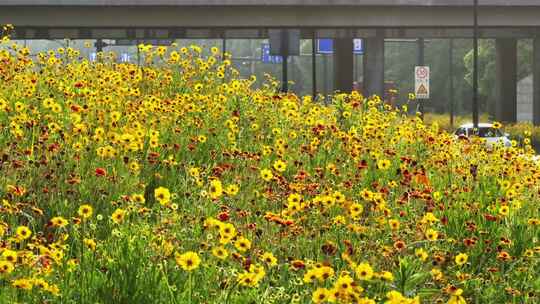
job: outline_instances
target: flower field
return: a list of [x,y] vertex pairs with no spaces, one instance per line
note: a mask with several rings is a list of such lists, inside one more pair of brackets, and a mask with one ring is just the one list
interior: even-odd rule
[[114,54],[100,54],[97,63],[82,59],[76,49],[56,49],[31,58],[28,50],[4,38],[0,58],[0,303],[483,303],[538,303],[540,299],[540,181],[540,167],[526,156],[533,152],[527,141],[515,142],[512,148],[497,147],[488,150],[476,140],[458,140],[435,125],[426,125],[417,117],[407,116],[404,109],[392,109],[375,97],[366,99],[357,93],[335,95],[327,106],[306,97],[276,93],[277,82],[271,79],[240,78],[226,55],[196,46],[139,47],[145,59],[141,65],[115,63]]

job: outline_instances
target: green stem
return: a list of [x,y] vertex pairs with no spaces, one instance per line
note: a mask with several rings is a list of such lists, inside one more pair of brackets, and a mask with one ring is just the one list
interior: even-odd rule
[[191,304],[192,302],[192,288],[193,284],[192,279],[192,274],[190,271],[189,276],[189,303]]
[[165,279],[166,285],[167,283],[167,288],[170,294],[171,300],[172,298],[172,303],[177,303],[173,291],[169,282],[167,273],[165,269],[166,269],[166,267],[164,262],[163,260],[162,264],[161,271]]

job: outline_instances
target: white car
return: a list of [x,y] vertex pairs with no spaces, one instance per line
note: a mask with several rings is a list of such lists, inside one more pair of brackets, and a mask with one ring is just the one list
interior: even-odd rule
[[492,146],[495,144],[502,144],[506,147],[510,147],[512,144],[508,134],[506,133],[503,134],[498,128],[495,128],[493,124],[489,123],[479,123],[478,129],[474,129],[473,123],[471,123],[461,125],[456,131],[455,134],[458,137],[468,137],[477,136],[481,138],[485,139],[487,145]]

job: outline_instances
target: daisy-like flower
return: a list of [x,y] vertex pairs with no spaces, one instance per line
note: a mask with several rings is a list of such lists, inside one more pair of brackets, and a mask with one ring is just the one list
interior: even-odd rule
[[201,262],[201,260],[197,253],[196,253],[192,251],[188,251],[188,252],[181,254],[176,254],[175,258],[177,263],[183,270],[188,271],[192,271],[198,268]]

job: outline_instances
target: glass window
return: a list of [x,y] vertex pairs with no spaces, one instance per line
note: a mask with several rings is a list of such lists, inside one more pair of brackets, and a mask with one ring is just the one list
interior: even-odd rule
[[482,127],[484,128],[479,128],[475,133],[474,135],[481,137],[502,137],[502,133],[497,129],[486,127]]
[[460,136],[467,136],[466,131],[466,129],[464,128],[458,128],[456,132],[455,131],[455,135]]

